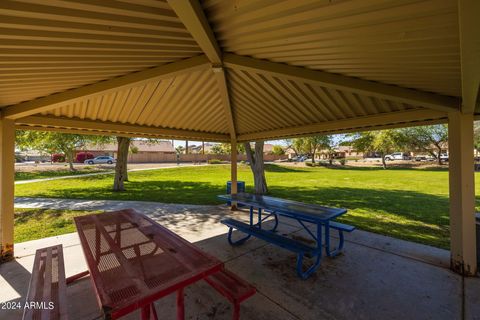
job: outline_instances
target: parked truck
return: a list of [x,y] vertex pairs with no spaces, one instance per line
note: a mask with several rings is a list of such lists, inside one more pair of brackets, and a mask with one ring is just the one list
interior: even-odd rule
[[394,152],[396,153],[389,154],[384,157],[386,161],[403,160],[410,160],[410,156],[406,153],[402,152]]

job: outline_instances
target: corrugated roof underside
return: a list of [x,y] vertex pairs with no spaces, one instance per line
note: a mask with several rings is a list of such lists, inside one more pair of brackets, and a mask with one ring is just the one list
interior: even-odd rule
[[5,0],[0,2],[0,106],[11,105],[136,71],[201,54],[201,50],[170,7],[164,1],[138,0],[116,1],[84,1],[80,2],[49,0],[40,1],[26,0],[15,2]]
[[238,134],[243,134],[312,124],[353,118],[420,108],[420,107],[394,101],[334,89],[292,80],[278,78],[270,75],[239,70],[228,69],[228,77],[236,127]]
[[461,96],[459,37],[457,1],[434,0],[422,1],[411,0],[397,1],[372,0],[352,1],[313,0],[295,1],[267,1],[261,0],[237,1],[204,0],[203,6],[220,44],[224,51],[257,58],[336,73],[453,96]]
[[207,69],[184,74],[171,78],[147,83],[147,84],[92,97],[87,99],[79,99],[75,102],[41,114],[43,115],[100,121],[105,121],[146,126],[189,130],[218,133],[228,133],[228,129],[217,83],[211,70]]

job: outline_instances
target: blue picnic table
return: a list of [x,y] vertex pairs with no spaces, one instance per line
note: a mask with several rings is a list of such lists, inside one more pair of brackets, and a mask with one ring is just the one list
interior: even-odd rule
[[[244,193],[220,195],[217,197],[228,202],[232,201],[250,208],[249,224],[230,218],[220,221],[229,227],[228,240],[231,245],[241,245],[252,236],[297,253],[297,263],[296,267],[297,273],[301,278],[306,279],[319,267],[322,256],[322,249],[325,245],[326,256],[333,257],[340,253],[344,245],[344,232],[352,232],[356,228],[333,220],[346,213],[347,209],[339,208],[333,208],[267,196]],[[301,226],[315,242],[315,246],[286,237],[275,233],[279,223],[278,215],[297,221]],[[339,242],[336,248],[331,249],[330,236],[331,229],[337,230],[339,235]],[[234,228],[246,235],[235,241],[232,236]],[[304,257],[309,257],[313,259],[313,264],[304,268]],[[273,219],[273,227],[265,229],[264,221]],[[314,232],[306,223],[313,224]]]

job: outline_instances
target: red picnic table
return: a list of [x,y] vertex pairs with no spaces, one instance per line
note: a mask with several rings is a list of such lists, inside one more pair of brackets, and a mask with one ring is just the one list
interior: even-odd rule
[[177,295],[177,319],[184,319],[183,289],[189,285],[223,269],[223,263],[214,257],[207,254],[179,236],[145,216],[130,209],[96,215],[88,215],[75,218],[75,222],[99,304],[104,314],[104,318],[115,319],[141,308],[141,319],[157,318],[153,302],[176,291]]

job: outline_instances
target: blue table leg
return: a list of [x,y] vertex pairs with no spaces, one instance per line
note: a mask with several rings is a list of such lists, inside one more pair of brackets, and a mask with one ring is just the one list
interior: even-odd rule
[[262,228],[261,224],[262,220],[262,209],[260,208],[258,208],[258,224],[257,224],[260,229]]
[[342,230],[338,230],[339,234],[339,242],[338,247],[333,250],[331,250],[330,245],[330,231],[329,222],[325,222],[325,240],[326,246],[325,248],[327,256],[332,257],[336,256],[340,253],[343,248],[344,244],[344,237],[343,232]]
[[[233,240],[232,237],[233,232],[233,228],[230,227],[228,233],[228,240],[229,244],[233,246],[237,246],[242,244],[252,236],[249,234],[244,237],[237,240]],[[250,226],[253,226],[253,213],[254,209],[253,206],[250,206]]]
[[[262,222],[263,222],[272,216],[273,216],[274,220],[274,226],[269,230],[267,231],[274,232],[275,232],[278,226],[279,220],[278,221],[278,216],[274,211],[269,213],[268,211],[264,211],[261,209],[259,209],[259,213],[258,222],[256,225],[262,228]],[[266,213],[266,215],[263,215],[262,217],[262,212]]]
[[276,212],[272,212],[271,215],[273,215],[274,219],[275,222],[273,227],[270,231],[274,232],[274,230],[275,232],[277,228],[279,223],[278,215],[276,214],[274,213]]
[[229,244],[233,246],[237,246],[242,244],[252,236],[249,234],[242,238],[237,240],[233,240],[232,238],[233,228],[230,227],[228,233],[228,240]]
[[253,214],[254,210],[253,206],[250,206],[250,226],[253,226]]
[[317,270],[321,262],[322,254],[322,226],[321,224],[317,224],[317,247],[314,253],[313,259],[314,258],[315,259],[314,263],[305,271],[303,271],[303,258],[305,254],[306,253],[302,253],[298,254],[297,259],[297,268],[296,266],[298,276],[303,279],[307,279],[311,274]]

